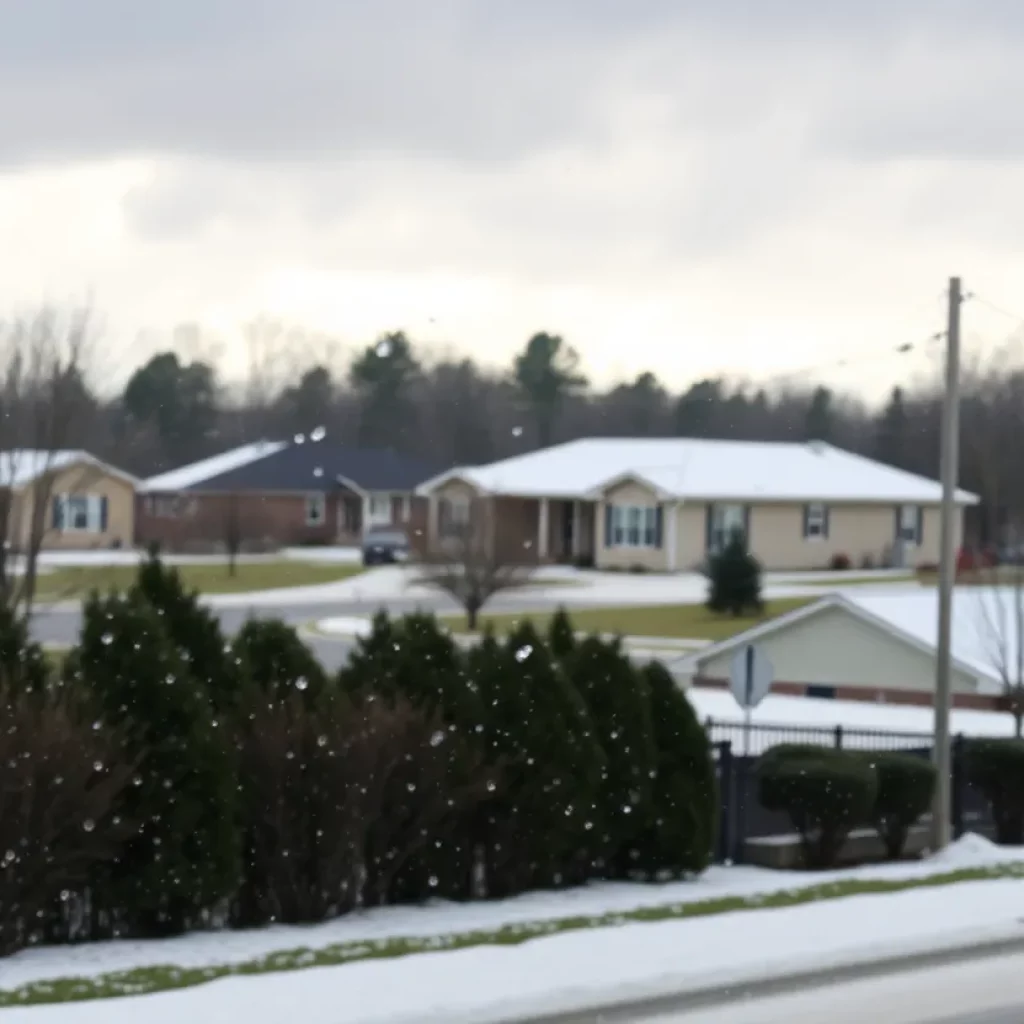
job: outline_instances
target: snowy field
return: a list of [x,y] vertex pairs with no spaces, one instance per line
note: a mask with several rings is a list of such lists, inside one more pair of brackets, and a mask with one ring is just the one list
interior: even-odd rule
[[[513,946],[487,946],[264,976],[226,979],[179,992],[98,1002],[2,1011],[4,1024],[92,1024],[206,1022],[238,1019],[257,1024],[292,1021],[299,1006],[303,1024],[400,1024],[498,1020],[494,1014],[571,1006],[574,1000],[610,997],[740,980],[772,971],[828,965],[892,948],[893,954],[924,948],[935,941],[977,938],[1017,926],[1024,913],[1024,887],[1020,880],[993,880],[820,902],[787,908],[747,911],[657,923],[631,924],[565,933]],[[529,895],[501,903],[383,909],[308,928],[276,928],[256,932],[200,935],[157,942],[122,942],[29,951],[0,962],[0,986],[7,989],[35,980],[94,975],[146,965],[206,966],[239,962],[277,950],[324,947],[336,943],[404,936],[429,936],[731,896],[752,896],[844,879],[912,879],[958,869],[1024,861],[1024,849],[1003,849],[970,835],[927,862],[859,868],[810,876],[748,868],[713,868],[698,881],[660,886],[600,885],[566,893]]]

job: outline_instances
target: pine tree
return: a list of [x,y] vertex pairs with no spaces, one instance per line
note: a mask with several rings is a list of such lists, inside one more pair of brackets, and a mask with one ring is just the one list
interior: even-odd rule
[[203,684],[215,709],[224,713],[237,705],[241,683],[239,667],[223,634],[218,618],[200,603],[198,592],[186,588],[177,569],[162,564],[155,550],[151,548],[148,558],[140,565],[131,599],[147,601],[157,612],[167,632],[187,664],[190,674]]
[[469,670],[483,703],[487,761],[502,767],[502,788],[485,810],[481,834],[485,854],[488,895],[502,898],[529,889],[562,886],[584,882],[589,875],[589,846],[601,830],[596,806],[605,757],[582,699],[555,662],[541,634],[527,621],[514,630],[502,645],[489,635],[469,656]]
[[576,638],[574,629],[569,615],[564,607],[559,607],[549,624],[547,637],[551,652],[557,660],[562,660],[570,656],[576,650]]
[[636,842],[647,812],[656,766],[656,756],[649,698],[645,681],[624,653],[618,640],[608,641],[592,636],[583,641],[568,665],[569,675],[588,709],[607,762],[599,803],[602,829],[595,854],[594,868],[608,877],[627,877],[633,869],[638,853]]
[[328,677],[321,664],[312,651],[301,639],[294,627],[278,619],[249,619],[235,636],[231,648],[246,680],[268,696],[284,701],[293,693],[303,694],[304,702],[311,705],[319,701],[329,689]]
[[708,865],[714,844],[718,809],[717,779],[707,734],[685,694],[663,664],[653,661],[643,668],[651,703],[651,718],[657,755],[657,769],[646,823],[638,844],[640,851],[636,866],[648,877],[678,876],[703,871]]
[[736,531],[722,551],[712,556],[709,567],[710,586],[706,604],[709,610],[718,613],[728,613],[737,617],[751,613],[760,613],[764,607],[761,597],[761,566],[749,551],[742,532]]
[[235,779],[230,735],[213,717],[204,687],[190,674],[154,609],[129,597],[92,595],[84,606],[80,644],[70,662],[74,674],[65,685],[81,686],[94,696],[107,724],[121,727],[130,740],[130,754],[140,760],[134,785],[129,789],[123,814],[138,830],[107,877],[97,881],[97,901],[128,933],[142,936],[180,932],[200,922],[201,916],[233,891],[238,875],[238,848],[234,817]]

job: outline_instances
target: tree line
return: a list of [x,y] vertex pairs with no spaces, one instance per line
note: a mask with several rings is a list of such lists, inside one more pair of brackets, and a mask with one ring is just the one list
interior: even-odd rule
[[[250,356],[245,380],[231,384],[218,372],[217,361],[184,344],[158,353],[133,372],[120,395],[105,400],[92,390],[86,374],[75,378],[84,412],[75,433],[81,445],[139,475],[148,476],[255,439],[299,435],[320,426],[345,444],[398,449],[445,465],[482,464],[560,442],[588,436],[686,437],[781,441],[822,440],[911,472],[938,478],[942,389],[939,378],[893,386],[881,408],[809,379],[798,384],[721,378],[698,380],[676,393],[651,370],[602,390],[589,381],[579,352],[561,336],[540,331],[529,339],[507,368],[490,368],[469,357],[437,356],[402,332],[387,333],[345,359],[330,349],[312,354],[300,335],[264,326],[247,334]],[[987,363],[968,366],[963,383],[961,485],[982,495],[984,505],[969,524],[974,539],[989,543],[1024,506],[1024,489],[1015,456],[1024,406],[1024,364],[1004,352]]]

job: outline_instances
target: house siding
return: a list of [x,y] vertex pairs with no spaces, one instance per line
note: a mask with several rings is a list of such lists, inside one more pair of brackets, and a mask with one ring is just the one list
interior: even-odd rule
[[[756,643],[772,664],[776,680],[804,688],[815,685],[868,692],[869,696],[881,693],[908,692],[932,695],[935,683],[935,660],[931,655],[856,617],[843,608],[828,608],[823,611],[763,635]],[[696,663],[695,679],[728,679],[735,650],[709,657]],[[956,693],[977,695],[977,680],[972,676],[954,668],[951,686]]]
[[[135,489],[132,483],[120,476],[106,472],[102,467],[87,463],[63,468],[53,476],[52,485],[28,485],[16,496],[13,512],[17,535],[22,546],[27,545],[31,535],[34,500],[37,494],[47,501],[48,507],[42,509],[44,531],[40,547],[45,550],[73,550],[127,547],[132,546],[135,530]],[[107,528],[101,532],[84,532],[68,530],[57,530],[52,527],[52,513],[49,502],[53,495],[67,495],[105,497],[107,501]]]

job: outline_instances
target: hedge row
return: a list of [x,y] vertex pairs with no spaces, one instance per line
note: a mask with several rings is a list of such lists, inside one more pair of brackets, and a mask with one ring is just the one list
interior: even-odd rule
[[583,884],[592,879],[658,878],[699,872],[709,863],[718,798],[707,738],[685,697],[662,667],[634,668],[616,643],[590,638],[577,643],[569,619],[559,614],[546,637],[526,623],[505,641],[488,635],[478,647],[463,653],[430,616],[378,617],[346,667],[330,676],[291,628],[278,621],[250,621],[230,643],[175,572],[151,558],[126,595],[92,595],[84,606],[81,637],[56,678],[17,620],[0,620],[0,715],[11,726],[0,733],[0,954],[34,943],[172,934],[198,928],[320,921],[367,905],[509,896],[529,889]]

